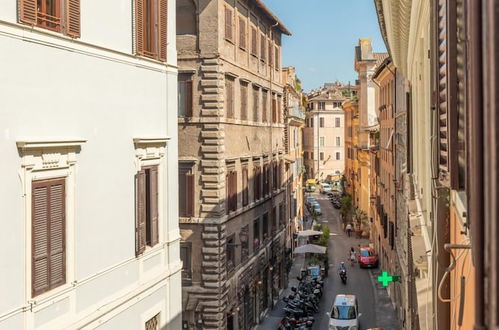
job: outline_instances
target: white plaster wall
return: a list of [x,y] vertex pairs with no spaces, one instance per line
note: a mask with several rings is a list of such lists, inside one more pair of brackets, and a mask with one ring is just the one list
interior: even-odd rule
[[[127,294],[150,289],[148,283],[172,273],[171,285],[180,289],[178,241],[177,178],[177,96],[175,33],[175,1],[169,1],[169,24],[168,65],[133,56],[132,20],[131,1],[124,0],[82,1],[81,38],[73,40],[57,34],[16,24],[16,1],[0,1],[0,71],[2,75],[2,87],[0,91],[0,149],[2,153],[0,195],[3,229],[0,233],[0,249],[10,252],[0,257],[0,329],[54,329],[83,320],[103,305],[127,300]],[[50,309],[50,305],[60,298],[40,300],[34,312],[29,312],[30,293],[24,284],[31,279],[26,267],[31,261],[25,254],[31,239],[25,234],[31,220],[25,217],[24,200],[20,178],[21,158],[16,147],[16,140],[66,140],[75,138],[88,140],[77,155],[75,182],[74,259],[66,261],[74,268],[74,287]],[[172,242],[159,246],[152,257],[135,258],[134,209],[134,176],[136,172],[134,138],[169,137],[163,169],[163,185],[161,243]],[[171,292],[157,289],[166,307],[170,301],[180,301],[180,290],[171,290],[174,297],[166,296]],[[85,43],[112,49],[108,51]],[[28,312],[22,313],[22,308],[27,308]]]

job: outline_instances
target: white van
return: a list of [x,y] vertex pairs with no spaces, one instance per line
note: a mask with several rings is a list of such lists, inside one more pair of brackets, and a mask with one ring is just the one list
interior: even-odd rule
[[349,330],[359,330],[359,320],[358,320],[361,315],[358,311],[358,305],[357,300],[355,295],[348,295],[340,294],[336,296],[331,312],[326,314],[330,317],[329,322],[329,329],[332,330],[342,329]]
[[332,188],[329,184],[325,183],[321,183],[320,186],[320,192],[324,194],[332,191]]

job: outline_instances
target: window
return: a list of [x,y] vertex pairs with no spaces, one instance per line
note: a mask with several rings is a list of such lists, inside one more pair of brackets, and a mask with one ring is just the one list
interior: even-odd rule
[[304,154],[304,159],[308,159],[308,152],[305,151]]
[[310,102],[309,104],[309,108],[310,110],[314,110],[314,102]]
[[336,146],[340,146],[341,144],[341,138],[340,137],[336,137]]
[[244,17],[239,17],[239,47],[243,49],[246,49],[247,45],[246,28],[246,22]]
[[280,54],[279,47],[276,46],[275,49],[275,65],[276,69],[279,69],[280,65]]
[[228,7],[225,7],[225,39],[232,41],[233,39],[233,31],[232,20],[233,18],[232,9]]
[[249,225],[245,225],[245,226],[241,228],[241,230],[239,234],[239,239],[241,246],[241,263],[245,262],[248,258],[249,254]]
[[178,76],[178,117],[192,117],[193,113],[192,114],[193,108],[193,92],[192,88],[193,84],[192,79],[192,74],[186,74],[180,73]]
[[271,185],[270,180],[270,164],[265,164],[263,168],[263,192],[264,196],[267,196],[270,192]]
[[242,205],[244,206],[248,205],[249,201],[249,197],[248,180],[248,169],[247,167],[243,167],[242,172]]
[[145,326],[145,330],[159,330],[159,320],[160,314],[158,313],[146,322]]
[[241,113],[241,120],[247,120],[248,118],[248,84],[243,82],[241,82],[240,89]]
[[255,56],[259,55],[258,54],[257,49],[257,31],[255,27],[251,27],[251,54]]
[[319,125],[320,127],[324,127],[324,119],[325,118],[321,117],[319,119]]
[[227,214],[229,214],[229,212],[237,210],[237,172],[234,170],[228,170],[228,172],[226,176],[226,198],[227,210]]
[[192,247],[190,242],[184,242],[180,243],[180,258],[183,263],[182,268],[182,285],[191,285],[192,278],[191,263],[191,259]]
[[225,83],[225,100],[226,118],[235,118],[234,109],[234,80],[230,77],[226,76]]
[[336,160],[340,160],[341,159],[340,154],[340,152],[336,152]]
[[320,147],[324,147],[324,142],[325,138],[324,137],[320,137],[319,139],[319,143]]
[[285,207],[284,203],[280,203],[279,208],[279,222],[281,227],[284,227],[285,225]]
[[259,166],[254,166],[253,180],[254,200],[256,201],[260,199],[262,191],[261,190],[261,167]]
[[267,112],[268,102],[268,91],[263,91],[262,98],[262,122],[266,123],[267,121],[268,123],[268,116]]
[[273,123],[277,123],[278,118],[277,111],[277,101],[275,97],[275,94],[273,94],[272,101],[272,121]]
[[[68,36],[75,38],[80,38],[80,0],[19,0],[19,21],[22,23],[58,32],[61,32]],[[62,23],[66,21],[66,25]]]
[[261,34],[260,39],[261,43],[260,50],[260,58],[264,63],[266,59],[266,38],[264,34]]
[[258,122],[259,114],[259,88],[257,87],[253,87],[253,120],[254,122]]
[[268,213],[265,213],[263,216],[263,241],[266,241],[269,237],[269,228]]
[[275,206],[272,208],[271,219],[271,237],[275,237],[277,227],[276,223],[278,219],[277,216],[277,210]]
[[270,39],[268,42],[268,55],[269,65],[272,67],[274,65],[273,60],[273,49],[272,42]]
[[253,225],[253,250],[256,251],[259,249],[260,245],[261,238],[260,237],[260,222],[259,218],[258,218],[254,220]]
[[166,62],[167,31],[167,0],[136,0],[135,17],[136,39],[136,51],[137,55],[144,56]]
[[65,231],[66,225],[65,220],[66,216],[65,209],[65,180],[64,178],[32,182],[32,189],[32,281],[32,297],[36,296],[66,283],[66,235]]
[[159,231],[158,226],[158,170],[157,166],[153,166],[149,167],[144,167],[135,175],[136,193],[136,226],[135,230],[136,234],[136,255],[140,254],[145,250],[146,246],[152,247],[158,243],[158,235]]
[[310,127],[314,127],[314,119],[312,118],[310,118]]
[[191,168],[183,168],[181,163],[179,166],[179,215],[182,217],[190,217],[194,216],[195,193],[195,189],[194,174],[191,173]]
[[234,270],[236,264],[235,255],[235,249],[236,245],[235,238],[234,234],[227,239],[226,244],[226,266],[227,272],[230,272]]
[[282,107],[282,96],[278,95],[277,98],[277,122],[281,123],[282,121],[281,115]]
[[325,102],[318,102],[318,110],[325,110]]
[[335,127],[340,127],[340,118],[335,118]]
[[320,159],[321,161],[324,160],[324,152],[320,152]]

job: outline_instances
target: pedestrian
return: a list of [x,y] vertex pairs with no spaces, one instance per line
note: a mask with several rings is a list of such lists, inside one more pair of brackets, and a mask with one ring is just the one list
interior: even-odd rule
[[346,227],[346,231],[349,238],[350,236],[351,238],[352,226],[349,222]]
[[351,247],[350,254],[351,267],[352,266],[354,266],[356,259],[356,253],[353,247]]

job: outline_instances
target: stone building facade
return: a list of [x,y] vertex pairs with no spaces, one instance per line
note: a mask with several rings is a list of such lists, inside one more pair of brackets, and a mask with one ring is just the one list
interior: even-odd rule
[[177,29],[179,80],[179,157],[181,256],[184,263],[183,276],[183,327],[189,329],[249,329],[259,323],[277,298],[287,280],[286,273],[287,260],[290,256],[285,247],[289,215],[286,211],[289,199],[286,191],[290,168],[285,165],[285,123],[283,111],[283,85],[281,67],[281,35],[290,33],[278,18],[259,0],[236,1],[232,0],[177,0]]
[[358,100],[349,100],[343,103],[343,107],[345,114],[345,169],[344,173],[345,183],[345,192],[351,196],[354,201],[357,197],[357,192],[359,188],[358,180],[356,180],[358,173],[357,146],[358,148],[358,127],[359,123],[358,114]]
[[343,95],[340,89],[343,85],[338,83],[332,88],[324,88],[308,95],[308,105],[306,115],[306,126],[304,130],[304,159],[308,178],[324,181],[334,181],[339,183],[345,167],[344,112],[341,104],[347,99],[347,96]]

